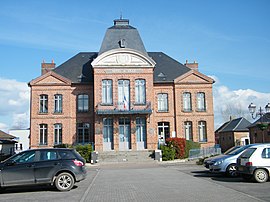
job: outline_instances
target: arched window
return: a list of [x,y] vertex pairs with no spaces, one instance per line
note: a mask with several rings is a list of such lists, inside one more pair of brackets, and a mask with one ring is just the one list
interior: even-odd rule
[[40,106],[39,108],[39,112],[42,113],[48,113],[48,95],[44,94],[42,94],[41,96],[40,94],[39,101],[40,104],[38,105]]
[[192,122],[191,121],[188,121],[184,122],[185,139],[187,140],[193,140],[192,127]]
[[57,94],[55,95],[54,96],[54,112],[57,113],[62,113],[62,95],[61,94]]
[[102,103],[105,104],[112,104],[112,80],[102,80]]
[[40,124],[39,127],[39,136],[40,136],[39,140],[39,144],[42,145],[47,145],[48,131],[48,125],[46,124]]
[[197,110],[200,111],[205,111],[206,110],[205,99],[205,93],[201,92],[200,92],[198,93],[197,94]]
[[135,103],[138,104],[145,104],[146,100],[146,93],[145,88],[146,90],[145,80],[143,79],[138,79],[136,80],[135,81]]
[[184,92],[183,95],[183,111],[188,112],[192,110],[191,93],[187,92]]
[[58,123],[56,124],[54,124],[54,143],[55,145],[60,144],[62,144],[62,124]]
[[164,93],[159,93],[158,96],[158,111],[161,112],[167,112],[168,110],[168,94]]

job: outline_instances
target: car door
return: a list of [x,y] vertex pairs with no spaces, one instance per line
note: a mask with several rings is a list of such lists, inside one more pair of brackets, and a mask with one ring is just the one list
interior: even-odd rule
[[35,166],[34,171],[36,183],[50,183],[54,176],[56,172],[60,170],[61,166],[61,162],[59,156],[57,152],[57,150],[49,150],[43,149],[45,150],[40,150],[36,152],[38,153],[37,155],[39,160],[35,163]]
[[34,174],[34,164],[36,155],[35,151],[25,151],[16,155],[7,161],[5,163],[1,171],[2,174],[3,186],[7,186],[22,185],[34,184],[35,183]]

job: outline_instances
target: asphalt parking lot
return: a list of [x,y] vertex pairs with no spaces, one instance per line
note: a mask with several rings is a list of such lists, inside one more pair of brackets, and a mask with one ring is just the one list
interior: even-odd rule
[[127,163],[109,164],[89,166],[87,179],[79,183],[70,192],[59,192],[52,188],[47,186],[12,188],[7,189],[2,191],[0,197],[0,201],[66,201],[121,201],[212,201],[270,201],[270,181],[262,184],[250,182],[244,182],[239,178],[227,178],[222,175],[209,173],[203,166],[199,166],[192,162],[167,164],[163,163],[151,162],[153,163]]

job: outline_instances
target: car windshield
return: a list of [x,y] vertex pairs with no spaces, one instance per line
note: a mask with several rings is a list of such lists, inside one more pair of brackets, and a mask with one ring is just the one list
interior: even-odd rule
[[234,152],[234,151],[239,149],[240,147],[241,146],[237,146],[233,147],[227,150],[224,154],[227,155],[232,155],[230,154]]
[[232,151],[228,154],[226,155],[236,155],[240,153],[246,149],[247,147],[248,146],[243,146],[237,149]]

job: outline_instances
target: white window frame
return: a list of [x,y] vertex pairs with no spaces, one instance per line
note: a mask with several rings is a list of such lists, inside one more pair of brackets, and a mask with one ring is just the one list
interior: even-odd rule
[[47,145],[48,143],[48,125],[46,124],[40,124],[39,127],[39,145]]
[[206,121],[199,121],[198,124],[198,130],[199,138],[199,142],[207,142],[207,128],[206,128],[207,126]]
[[43,94],[39,96],[39,104],[40,102],[39,108],[40,106],[39,111],[41,113],[48,113],[48,95],[44,94]]
[[197,111],[206,111],[205,95],[205,93],[203,92],[198,92],[197,95]]
[[56,123],[58,124],[54,124],[54,143],[55,145],[60,144],[62,144],[62,136],[63,138],[62,134],[63,130],[62,128],[62,124],[60,123]]
[[62,108],[63,98],[62,94],[55,94],[54,97],[54,113],[62,113]]
[[183,110],[184,112],[188,112],[192,111],[192,99],[191,99],[192,97],[190,92],[184,92],[183,95]]
[[159,93],[158,96],[158,112],[168,112],[168,94],[166,93]]
[[112,80],[107,79],[103,79],[105,80],[102,80],[102,104],[109,104],[109,105],[113,104],[112,93]]
[[192,126],[192,122],[190,121],[185,121],[184,124],[185,138],[186,140],[190,140],[193,141]]
[[135,82],[135,104],[145,104],[146,102],[146,81],[143,79],[136,79]]

